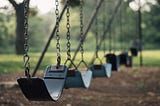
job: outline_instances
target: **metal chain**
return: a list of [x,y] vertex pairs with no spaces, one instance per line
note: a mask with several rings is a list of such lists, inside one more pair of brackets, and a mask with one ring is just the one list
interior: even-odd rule
[[24,0],[24,57],[23,55],[24,65],[25,75],[28,79],[30,76],[30,60],[29,62],[30,56],[28,54],[29,49],[29,45],[28,41],[29,43],[28,39],[29,41],[28,28],[28,15],[29,5],[29,1],[28,0]]
[[120,33],[120,44],[122,51],[124,49],[124,45],[123,44],[124,40],[123,42],[124,39],[123,38],[123,30],[122,26],[123,28],[122,22],[123,24],[122,19],[122,8],[123,6],[122,3],[119,11],[119,19]]
[[71,52],[70,47],[71,46],[70,39],[70,15],[69,4],[69,0],[67,0],[67,6],[68,4],[67,9],[66,15],[67,19],[67,24],[66,25],[67,31],[66,35],[67,43],[67,60],[71,60],[71,57],[70,50]]
[[112,49],[112,29],[111,31],[112,27],[112,24],[109,29],[109,53],[111,53]]
[[80,43],[81,41],[80,48],[81,54],[82,62],[84,58],[84,54],[83,43],[83,2],[84,1],[80,0]]
[[56,42],[57,56],[57,67],[59,67],[61,63],[61,59],[60,48],[60,41],[59,28],[59,1],[57,0],[55,0],[56,10],[55,9],[56,21],[56,36],[57,44]]
[[95,32],[96,44],[96,58],[98,58],[98,18],[96,14],[95,23]]
[[[105,24],[106,16],[105,11],[103,14],[103,31],[105,31],[105,27],[106,29]],[[103,41],[104,39],[103,44],[103,51],[105,55],[106,49],[106,43],[105,42],[106,36],[104,36]],[[106,7],[105,2],[104,0],[103,7],[104,11],[105,10]]]

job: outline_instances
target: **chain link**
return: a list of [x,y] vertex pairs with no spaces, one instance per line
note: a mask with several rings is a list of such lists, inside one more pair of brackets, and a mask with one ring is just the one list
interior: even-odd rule
[[28,41],[29,43],[28,39],[29,41],[28,28],[28,15],[29,5],[29,1],[28,0],[24,0],[24,54],[23,58],[24,62],[25,76],[29,78],[30,76],[30,60],[29,62],[30,56],[28,54],[29,49],[29,45]]
[[67,59],[70,60],[71,60],[71,57],[70,50],[71,52],[70,47],[71,46],[70,39],[70,15],[69,4],[69,0],[67,0],[67,6],[68,4],[67,9],[66,15],[67,19],[67,22],[66,26],[67,30],[66,36],[67,42]]
[[80,44],[81,57],[83,61],[84,55],[83,42],[83,2],[84,1],[80,0],[80,38],[81,46]]
[[57,67],[59,67],[61,63],[61,59],[60,48],[60,41],[59,28],[59,1],[57,0],[55,0],[56,10],[55,8],[56,22],[56,36],[57,44],[56,42],[57,56]]

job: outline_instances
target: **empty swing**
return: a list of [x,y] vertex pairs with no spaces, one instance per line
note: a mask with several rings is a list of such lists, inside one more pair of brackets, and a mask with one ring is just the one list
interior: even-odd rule
[[[128,58],[129,56],[128,55],[128,51],[125,50],[125,42],[126,40],[124,36],[125,32],[124,34],[122,23],[123,25],[122,11],[122,6],[123,6],[122,4],[120,9],[119,16],[120,14],[119,18],[120,32],[120,41],[122,52],[117,56],[119,56],[120,64],[121,65],[127,65],[128,60],[129,62]],[[124,20],[127,21],[127,18]],[[124,13],[124,12],[123,11],[123,13]]]
[[135,39],[138,38],[138,36],[137,36],[139,32],[138,25],[139,27],[138,22],[138,14],[137,16],[135,12],[135,27],[136,31],[135,31],[136,38],[135,37],[134,38],[132,42],[131,43],[130,51],[132,56],[136,57],[137,55],[138,57],[138,53],[141,49],[141,45],[139,40],[138,39]]
[[111,50],[112,52],[112,39],[111,32],[111,28],[110,26],[109,33],[109,53],[105,55],[106,59],[106,62],[111,64],[112,66],[112,71],[119,71],[119,57],[113,52],[112,54]]
[[[100,58],[99,57],[98,52],[99,48],[98,43],[98,28],[97,23],[98,25],[97,21],[98,22],[97,16],[96,15],[95,24],[96,30],[95,31],[96,45],[96,50],[95,54],[96,56],[91,66],[90,65],[90,70],[91,68],[93,78],[101,77],[105,77],[110,78],[111,76],[111,66],[112,68],[111,64],[109,64],[103,65],[103,64]],[[94,63],[96,59],[99,60],[100,64],[96,64]]]
[[133,47],[131,47],[130,50],[132,56],[137,56],[138,55],[138,51],[137,48]]
[[51,100],[55,101],[58,100],[62,93],[66,78],[67,74],[67,67],[63,65],[60,65],[61,62],[60,47],[59,41],[60,39],[58,32],[59,32],[59,25],[58,18],[59,20],[58,0],[55,1],[56,7],[56,23],[57,29],[56,33],[57,41],[57,64],[55,65],[51,65],[47,67],[44,75],[43,79],[35,77],[31,77],[29,72],[30,70],[29,58],[30,58],[28,54],[29,47],[28,42],[29,37],[28,36],[28,2],[29,4],[28,0],[24,0],[24,5],[25,17],[24,26],[25,32],[24,30],[25,43],[24,45],[25,49],[24,60],[25,72],[25,76],[27,77],[17,79],[19,86],[25,96],[28,100],[39,101],[47,101]]
[[[68,61],[70,61],[71,63],[71,64],[68,69],[67,76],[64,87],[67,88],[89,88],[91,82],[92,76],[92,72],[90,70],[86,70],[83,74],[82,71],[78,70],[78,66],[79,67],[81,63],[84,63],[87,68],[87,65],[83,59],[83,43],[82,39],[83,33],[83,7],[82,0],[80,0],[80,28],[81,34],[80,39],[81,37],[80,43],[81,41],[81,49],[82,59],[78,65],[76,66],[71,59],[70,48],[70,31],[69,16],[70,12],[69,14],[69,6],[67,9],[67,14],[66,12],[67,18],[67,41],[68,39],[67,46],[67,50],[68,48],[67,55],[68,57],[65,63],[66,65]],[[73,65],[74,67],[74,69],[71,69],[70,66]]]
[[118,55],[119,56],[120,64],[121,65],[127,65],[129,60],[128,52],[123,52]]

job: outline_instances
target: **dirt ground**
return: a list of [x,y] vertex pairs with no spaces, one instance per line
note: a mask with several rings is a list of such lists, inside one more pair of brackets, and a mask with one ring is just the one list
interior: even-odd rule
[[[160,106],[160,67],[147,67],[137,68],[139,67],[129,68],[121,67],[121,71],[119,72],[112,72],[112,76],[110,79],[104,78],[97,78],[92,80],[91,87],[88,89],[64,89],[63,93],[61,97],[57,102],[53,102],[53,101],[48,102],[40,101],[42,102],[29,101],[24,97],[21,91],[17,85],[11,86],[0,85],[0,106]],[[16,73],[12,74],[4,74],[0,75],[0,81],[1,83],[5,82],[16,81],[17,78],[23,74],[21,73]]]

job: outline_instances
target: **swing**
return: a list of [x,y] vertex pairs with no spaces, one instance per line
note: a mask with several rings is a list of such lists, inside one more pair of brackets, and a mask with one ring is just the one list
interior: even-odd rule
[[132,56],[137,56],[138,55],[138,51],[137,48],[133,47],[131,47],[130,50]]
[[[83,43],[82,38],[83,40],[82,36],[83,38],[83,5],[82,0],[80,0],[80,29],[81,35],[80,33],[81,37],[80,35],[81,40],[80,38],[81,46],[81,59],[82,59],[78,65],[76,67],[74,64],[72,60],[71,61],[70,50],[70,46],[66,47],[68,48],[68,54],[67,52],[68,58],[68,59],[74,67],[74,69],[69,69],[68,71],[68,75],[66,79],[64,87],[67,88],[89,88],[91,82],[92,76],[92,72],[89,70],[88,70],[84,72],[83,72],[79,70],[78,71],[78,67],[83,63],[87,68],[87,65],[83,58],[83,54],[84,52],[83,47]],[[67,36],[68,44],[70,43],[69,39],[70,41],[70,34],[71,33],[67,33],[68,38]],[[67,27],[68,31],[69,32],[69,28],[68,29]],[[69,16],[68,19],[69,21]],[[67,23],[69,24],[69,22]],[[71,25],[67,25],[69,26]]]
[[[141,44],[139,40],[136,40],[135,37],[133,41],[132,41],[130,49],[131,55],[136,57],[137,55],[138,57],[138,53],[141,49]],[[141,25],[139,23],[139,19],[137,15],[135,20],[136,20],[135,24],[136,23],[135,25],[136,29],[135,27],[136,30],[135,33],[136,31],[135,35],[139,35],[140,31],[140,29],[137,29],[137,27],[140,28],[140,27],[137,26]],[[140,36],[135,36],[138,37]],[[138,30],[139,30],[139,31],[138,32]]]
[[112,39],[111,32],[111,28],[110,26],[109,33],[109,53],[105,55],[106,61],[106,63],[110,63],[112,65],[111,70],[114,71],[119,71],[119,58],[115,53],[111,53],[112,49]]
[[128,61],[129,57],[127,52],[122,52],[119,56],[118,54],[119,57],[120,65],[127,65],[127,63],[129,60]]
[[[82,73],[82,72],[78,70],[74,70],[74,74],[67,76],[64,87],[67,89],[70,88],[89,88],[91,82],[92,76],[92,72],[89,70],[85,71],[87,72]],[[69,71],[71,71],[70,69]]]
[[[25,19],[24,24],[25,32],[24,30],[25,44],[24,43],[25,51],[24,57],[25,73],[26,78],[21,78],[17,79],[18,84],[24,95],[28,100],[37,101],[47,101],[51,100],[55,101],[59,99],[63,90],[63,89],[65,82],[67,74],[67,70],[68,70],[66,66],[60,65],[61,58],[60,55],[60,46],[57,46],[57,65],[54,65],[48,66],[44,75],[44,77],[42,80],[41,78],[31,77],[29,72],[30,70],[29,61],[28,48],[29,50],[28,39],[28,0],[25,0],[24,3]],[[59,42],[58,28],[57,26],[57,41],[57,45],[60,45]],[[57,11],[59,11],[58,8],[58,0],[56,0],[56,12],[57,13],[58,13]],[[60,23],[56,22],[56,25],[59,26],[59,24]],[[55,15],[58,17],[58,15],[58,14]],[[57,17],[57,22],[58,20],[58,18]]]
[[118,55],[120,63],[120,65],[127,65],[128,59],[128,53],[125,49],[125,41],[127,41],[126,37],[123,35],[127,34],[125,32],[124,34],[123,27],[122,23],[123,25],[123,20],[121,19],[125,18],[126,22],[128,18],[127,18],[122,15],[122,10],[124,13],[123,9],[125,8],[122,8],[123,4],[120,9],[119,15],[120,15],[119,21],[120,29],[120,40],[121,48],[123,52],[122,52]]
[[44,76],[44,79],[33,77],[25,78],[21,78],[17,79],[17,81],[23,93],[28,100],[37,101],[47,101],[52,100],[57,101],[60,96],[62,92],[66,77],[67,71],[67,67],[63,66],[60,66],[57,70],[57,66],[48,66],[46,70],[46,72]]
[[111,69],[112,65],[110,64],[106,64],[106,66],[105,66],[101,64],[94,64],[96,65],[91,65],[91,70],[93,74],[93,76],[92,74],[93,78],[101,77],[105,77],[110,78],[111,76]]
[[112,71],[119,71],[119,60],[118,55],[117,57],[114,53],[110,53],[106,55],[106,62],[111,64],[112,66]]
[[[91,68],[93,78],[101,77],[105,77],[110,78],[111,76],[111,66],[112,68],[111,64],[109,64],[103,65],[101,60],[98,55],[98,33],[97,26],[97,22],[98,20],[96,15],[96,17],[95,24],[96,28],[95,32],[96,31],[95,33],[96,37],[95,35],[96,39],[96,57],[93,63],[90,67],[90,70]],[[97,58],[100,62],[100,64],[94,64],[94,63]]]

